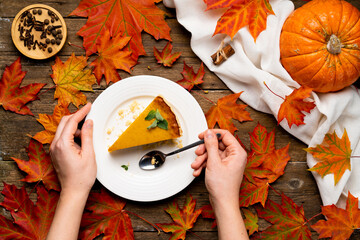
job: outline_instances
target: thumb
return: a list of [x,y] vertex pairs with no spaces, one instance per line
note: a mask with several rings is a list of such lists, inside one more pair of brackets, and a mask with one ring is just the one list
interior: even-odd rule
[[204,135],[204,139],[206,150],[208,154],[208,161],[213,162],[214,160],[219,158],[218,139],[213,131],[209,130],[207,130]]
[[93,122],[91,119],[87,119],[89,120],[86,120],[82,128],[81,133],[81,141],[82,147],[81,145],[82,151],[82,153],[86,154],[91,154],[94,152],[93,147]]

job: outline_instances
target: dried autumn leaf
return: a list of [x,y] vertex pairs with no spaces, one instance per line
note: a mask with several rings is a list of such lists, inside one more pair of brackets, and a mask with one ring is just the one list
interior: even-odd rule
[[330,238],[336,240],[349,239],[355,229],[360,229],[360,211],[358,207],[358,198],[355,198],[349,191],[347,200],[346,209],[339,208],[333,204],[328,206],[322,206],[322,213],[326,218],[326,220],[319,220],[318,222],[311,226],[315,231],[319,233],[319,238]]
[[214,220],[211,227],[214,228],[216,227],[217,223],[216,224],[216,219],[215,214],[211,205],[210,204],[203,206],[201,209],[201,216],[204,218],[212,219]]
[[6,66],[0,81],[0,105],[6,110],[12,111],[19,114],[24,115],[34,115],[26,105],[29,102],[37,99],[37,95],[39,91],[43,88],[45,84],[35,83],[22,87],[20,87],[22,81],[26,74],[26,72],[22,71],[22,66],[20,62],[20,57],[9,66]]
[[46,191],[44,187],[40,186],[36,187],[37,193],[37,200],[36,205],[31,201],[24,187],[18,189],[13,185],[9,185],[5,183],[2,193],[4,196],[4,201],[0,205],[9,211],[14,220],[13,222],[0,215],[0,239],[20,239],[24,240],[45,239],[51,224],[53,218],[59,195],[56,191]]
[[79,105],[83,105],[87,103],[85,95],[80,91],[93,91],[92,85],[96,83],[96,80],[90,69],[84,69],[87,65],[87,58],[82,56],[78,57],[73,53],[65,63],[63,63],[58,56],[57,58],[56,56],[55,63],[52,67],[53,73],[51,76],[56,86],[54,97],[59,99],[59,104],[68,107],[69,104],[72,103],[79,109]]
[[267,131],[265,127],[263,127],[259,122],[256,127],[254,129],[252,133],[250,133],[250,137],[251,149],[257,154],[264,154],[275,151],[275,130],[274,130],[269,133],[267,133]]
[[183,71],[180,73],[183,75],[183,79],[176,82],[180,85],[189,91],[191,91],[194,86],[197,85],[201,84],[204,82],[203,79],[205,73],[203,64],[202,62],[197,73],[194,72],[193,67],[189,67],[184,60],[184,64]]
[[259,179],[256,183],[256,184],[250,182],[246,180],[243,180],[240,190],[240,206],[243,207],[250,207],[248,206],[253,205],[256,203],[260,203],[264,206],[267,199],[269,189],[269,185],[267,181],[262,179]]
[[171,67],[174,62],[180,57],[181,53],[182,52],[171,53],[173,48],[172,43],[171,45],[170,40],[163,49],[162,52],[158,52],[160,51],[154,47],[154,55],[157,60],[159,60],[156,62],[162,64],[167,67]]
[[155,0],[144,0],[140,1],[136,0],[82,0],[79,5],[70,15],[75,15],[84,17],[88,17],[86,24],[76,33],[84,38],[83,46],[86,50],[86,55],[88,56],[96,52],[96,43],[102,38],[104,31],[109,30],[111,36],[115,36],[119,35],[124,36],[131,37],[129,44],[129,49],[132,53],[133,60],[137,60],[139,55],[144,55],[145,51],[142,43],[141,34],[143,30],[153,36],[157,40],[161,38],[166,39],[171,41],[170,32],[170,28],[167,24],[164,19],[165,12],[161,10],[154,4]]
[[244,221],[246,229],[249,231],[249,235],[251,235],[255,232],[258,232],[258,218],[257,214],[255,214],[250,210],[246,208],[241,208],[242,211],[245,217]]
[[230,7],[230,6],[239,4],[244,2],[246,0],[205,0],[203,1],[207,4],[207,8],[206,10],[216,9],[221,8],[225,8]]
[[103,74],[108,85],[111,82],[116,82],[121,79],[116,69],[120,69],[126,71],[130,73],[130,69],[137,63],[131,56],[131,52],[127,50],[122,49],[127,45],[131,38],[132,37],[123,37],[119,35],[112,37],[107,29],[99,40],[97,44],[98,57],[89,65],[94,67],[93,72],[97,80],[97,82],[99,85]]
[[198,217],[201,213],[201,209],[195,210],[196,200],[194,200],[192,196],[188,195],[185,200],[184,206],[181,210],[178,205],[175,201],[168,205],[168,208],[164,210],[171,216],[174,222],[172,223],[159,223],[157,224],[165,233],[172,232],[171,238],[172,240],[181,239],[185,239],[187,231],[192,228]]
[[267,197],[269,184],[277,180],[280,176],[284,174],[284,170],[290,158],[288,153],[289,149],[289,145],[279,149],[275,149],[275,135],[273,130],[269,134],[264,126],[258,124],[250,135],[251,150],[248,154],[247,162],[244,173],[244,177],[240,191],[240,205],[244,207],[260,202],[264,207]]
[[281,193],[281,204],[277,204],[271,200],[268,200],[264,208],[257,206],[256,207],[257,212],[259,217],[264,219],[273,224],[265,230],[259,233],[256,239],[307,239],[311,240],[311,233],[307,225],[307,221],[304,216],[304,212],[303,207],[299,207],[288,197]]
[[93,239],[101,234],[105,235],[103,239],[110,239],[133,240],[134,238],[133,230],[130,218],[124,209],[126,201],[116,196],[102,188],[100,193],[92,193],[90,194],[85,208],[86,210],[83,216],[81,223],[80,235],[78,236],[82,239]]
[[61,105],[56,105],[54,109],[54,111],[52,115],[44,114],[39,114],[39,119],[37,119],[38,122],[42,124],[45,129],[45,130],[42,131],[37,133],[36,134],[33,138],[43,144],[50,144],[52,141],[55,135],[57,128],[58,124],[59,124],[62,117],[66,115],[70,115],[71,114],[68,109],[68,108]]
[[351,165],[350,160],[352,151],[349,139],[345,128],[342,138],[340,139],[337,135],[335,130],[333,134],[326,134],[323,143],[320,145],[318,145],[314,148],[308,148],[304,150],[314,155],[312,156],[319,161],[315,166],[309,169],[309,171],[315,171],[322,177],[326,176],[325,175],[333,173],[334,177],[335,185],[337,184],[343,175],[346,170],[351,170]]
[[246,121],[252,121],[249,113],[244,109],[248,106],[244,104],[237,104],[236,102],[239,97],[243,92],[240,92],[235,94],[231,94],[219,99],[216,105],[211,107],[209,111],[205,114],[209,128],[213,128],[217,122],[220,128],[229,130],[233,134],[237,129],[231,120],[231,118],[235,119],[241,122]]
[[217,23],[214,35],[221,33],[227,34],[229,36],[233,39],[234,35],[242,28],[248,25],[250,33],[253,37],[255,42],[261,32],[266,29],[267,16],[274,13],[270,4],[268,0],[245,0],[243,1],[233,1],[229,4],[224,4],[224,6],[231,6],[220,18]]
[[294,124],[298,126],[304,124],[304,120],[305,114],[302,112],[310,112],[316,105],[312,102],[307,102],[303,101],[311,95],[312,89],[307,87],[302,86],[298,89],[294,89],[294,91],[288,96],[286,96],[284,101],[281,105],[279,109],[278,116],[278,123],[280,123],[285,117],[288,121],[288,125],[290,128]]
[[28,174],[22,181],[29,182],[37,182],[42,181],[48,190],[54,189],[52,190],[60,191],[60,185],[54,168],[52,164],[50,155],[46,153],[43,148],[42,144],[35,140],[31,140],[27,149],[26,149],[29,159],[28,161],[14,158],[12,158],[17,164],[20,169]]

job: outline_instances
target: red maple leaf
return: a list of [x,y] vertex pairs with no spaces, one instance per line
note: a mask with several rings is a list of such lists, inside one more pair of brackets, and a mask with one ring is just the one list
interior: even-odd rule
[[235,94],[231,94],[219,99],[216,105],[211,107],[209,111],[205,114],[209,128],[214,128],[217,122],[220,128],[229,130],[233,134],[237,129],[231,120],[231,118],[235,119],[241,122],[246,121],[250,121],[252,120],[249,113],[244,109],[248,106],[244,104],[237,104],[236,102],[239,97],[243,92],[240,92]]
[[313,229],[319,233],[319,238],[330,238],[336,240],[349,239],[355,229],[360,229],[360,211],[358,207],[358,198],[355,198],[349,191],[347,200],[346,209],[339,208],[333,204],[328,206],[322,206],[322,213],[326,218],[326,220],[319,220],[318,222],[311,226]]
[[52,221],[59,196],[58,192],[52,191],[46,191],[44,187],[38,186],[37,188],[37,200],[36,205],[31,201],[24,187],[18,189],[13,185],[4,184],[4,188],[2,192],[4,196],[4,201],[0,205],[9,211],[14,220],[13,222],[0,215],[0,239],[20,239],[24,240],[45,239],[46,237]]
[[266,204],[264,209],[258,205],[255,207],[259,217],[264,219],[273,224],[265,230],[259,233],[259,235],[255,238],[260,239],[267,239],[276,237],[276,239],[311,239],[311,233],[307,224],[307,220],[304,215],[304,211],[302,207],[298,207],[291,199],[283,194],[281,194],[281,204],[278,204],[271,200],[267,200]]
[[79,5],[70,15],[75,15],[84,17],[88,17],[86,24],[81,28],[77,34],[83,37],[84,40],[83,45],[86,50],[86,55],[88,56],[96,52],[96,43],[102,38],[104,31],[109,30],[111,36],[116,36],[119,34],[123,36],[131,37],[129,48],[132,53],[132,56],[136,61],[139,55],[144,55],[145,51],[142,43],[141,34],[144,31],[150,34],[156,39],[164,38],[163,39],[171,40],[170,33],[170,28],[167,24],[164,19],[165,12],[161,10],[154,4],[155,0],[82,0]]
[[352,151],[350,142],[345,128],[342,138],[340,139],[337,135],[335,130],[333,134],[326,134],[323,143],[320,145],[318,145],[314,148],[308,148],[304,150],[313,155],[319,162],[313,167],[308,170],[311,171],[316,171],[322,177],[328,174],[334,174],[335,185],[337,184],[345,172],[347,170],[351,170],[351,164],[350,160]]
[[203,64],[202,62],[197,73],[194,72],[193,67],[189,67],[184,60],[184,64],[183,71],[180,73],[183,75],[183,79],[176,82],[180,85],[189,91],[191,91],[194,86],[197,85],[201,84],[204,82],[203,79],[205,73]]
[[12,158],[17,164],[20,169],[28,174],[22,181],[29,182],[29,183],[42,181],[48,190],[54,189],[52,190],[60,191],[60,185],[54,168],[52,164],[50,155],[46,153],[43,148],[42,144],[35,140],[31,140],[27,149],[26,149],[29,159],[28,161],[14,158]]
[[225,7],[230,7],[218,20],[214,35],[221,33],[227,34],[232,40],[234,36],[242,27],[248,26],[250,33],[253,37],[255,41],[261,32],[266,29],[267,16],[274,13],[270,4],[268,0],[227,0],[229,1],[222,0],[218,1],[212,0],[205,0],[205,3],[207,3],[208,9],[213,9]]
[[212,204],[210,204],[203,206],[201,209],[201,216],[204,218],[212,219],[214,220],[211,227],[214,228],[217,226],[215,214],[211,205]]
[[154,55],[157,60],[159,60],[156,62],[162,64],[167,67],[171,67],[174,62],[180,57],[181,53],[182,52],[171,53],[173,48],[173,47],[169,40],[168,42],[161,52],[159,52],[159,50],[154,47]]
[[93,239],[99,235],[104,234],[104,239],[110,239],[133,240],[134,238],[132,225],[131,220],[128,215],[124,209],[126,201],[102,188],[100,193],[91,193],[88,199],[83,216],[81,224],[80,239]]
[[37,99],[37,93],[47,84],[33,83],[23,87],[20,87],[22,81],[26,74],[26,72],[22,71],[22,66],[20,62],[20,57],[8,67],[7,65],[0,81],[0,106],[3,106],[4,109],[23,115],[34,115],[26,105],[29,102]]
[[185,200],[183,208],[181,210],[175,200],[171,203],[165,211],[171,216],[174,222],[172,223],[159,223],[157,224],[165,233],[172,232],[171,238],[172,240],[181,239],[185,239],[187,231],[191,229],[196,221],[201,212],[201,209],[195,210],[196,200],[194,200],[192,196],[188,195]]
[[103,74],[108,85],[111,82],[116,82],[121,79],[116,69],[120,69],[126,71],[130,73],[130,69],[137,63],[131,56],[131,52],[127,50],[122,49],[127,45],[131,38],[132,37],[123,37],[120,35],[114,36],[116,37],[111,37],[109,31],[104,31],[102,36],[97,43],[97,47],[98,57],[89,65],[94,67],[93,72],[97,80],[97,82],[99,85]]
[[39,119],[36,120],[43,125],[45,129],[45,130],[42,131],[37,133],[36,134],[33,138],[43,144],[51,143],[55,135],[57,128],[58,124],[59,124],[61,119],[63,116],[71,114],[68,109],[68,108],[61,105],[56,105],[54,109],[53,115],[43,114],[39,114]]
[[302,86],[298,89],[294,89],[294,91],[288,96],[286,96],[284,101],[281,105],[278,114],[278,123],[280,123],[285,117],[288,121],[288,125],[290,128],[294,124],[298,126],[304,124],[304,120],[305,114],[302,112],[310,112],[316,105],[312,102],[303,101],[311,95],[312,89],[307,87]]
[[279,149],[275,149],[275,137],[274,130],[269,133],[267,132],[266,128],[259,124],[258,124],[250,135],[251,150],[248,154],[247,163],[244,173],[244,177],[240,191],[240,205],[244,207],[260,202],[264,206],[267,199],[269,183],[276,181],[280,176],[284,174],[284,170],[290,158],[288,153],[289,149],[289,145]]

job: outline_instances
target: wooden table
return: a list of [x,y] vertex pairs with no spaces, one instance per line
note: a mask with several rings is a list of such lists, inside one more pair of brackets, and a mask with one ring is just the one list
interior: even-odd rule
[[[29,191],[34,185],[19,181],[26,175],[19,170],[12,158],[28,159],[25,149],[29,144],[30,136],[44,129],[36,120],[40,113],[51,114],[57,102],[53,100],[54,90],[46,91],[54,85],[49,75],[52,73],[51,67],[54,63],[54,57],[47,60],[37,61],[21,56],[11,41],[10,31],[12,20],[19,10],[28,5],[38,3],[43,3],[51,6],[58,10],[64,17],[68,28],[68,41],[76,45],[82,46],[82,39],[75,34],[86,22],[86,18],[67,17],[78,5],[80,1],[62,0],[36,1],[32,0],[2,1],[0,3],[0,74],[2,75],[6,65],[9,65],[20,56],[23,69],[27,74],[23,81],[23,86],[34,82],[47,84],[43,90],[40,99],[28,104],[35,117],[18,115],[0,108],[0,189],[4,188],[2,183],[14,184],[19,187],[25,185]],[[306,217],[310,218],[320,212],[322,204],[316,184],[312,175],[307,169],[305,147],[308,147],[277,125],[276,119],[271,115],[259,112],[247,107],[254,121],[241,123],[236,122],[238,133],[245,145],[249,146],[249,134],[259,122],[270,131],[275,128],[276,138],[276,148],[281,148],[290,143],[289,152],[291,159],[286,168],[284,175],[271,185],[276,190],[285,194],[295,201],[299,205],[303,205]],[[143,41],[147,55],[139,58],[139,64],[134,67],[131,75],[138,75],[144,74],[164,77],[174,81],[180,80],[184,61],[197,71],[201,62],[190,48],[190,34],[177,22],[174,10],[165,8],[162,3],[158,5],[172,16],[166,20],[171,28],[171,36],[173,40],[174,51],[182,53],[181,58],[170,68],[159,67],[153,55],[153,47],[160,49],[166,44],[166,40],[156,41],[148,34],[143,33]],[[126,209],[137,214],[154,223],[171,222],[169,215],[163,209],[176,197],[181,206],[185,197],[188,192],[197,200],[197,208],[209,204],[207,191],[204,184],[204,174],[196,179],[184,190],[173,197],[154,203],[141,203],[128,201]],[[232,93],[215,74],[206,69],[206,71],[202,88],[209,91],[206,97],[216,102],[219,98]],[[168,239],[169,235],[162,233],[159,237],[150,225],[136,217],[131,216],[136,239]],[[212,229],[210,220],[199,218],[192,230],[203,239],[217,239],[216,229]],[[58,55],[62,61],[66,61],[73,51],[77,56],[84,55],[84,50],[66,44]],[[106,87],[104,79],[99,87],[97,84],[93,86],[95,93],[87,93],[88,100],[93,101]],[[191,93],[199,103],[205,113],[213,104],[196,94],[196,89]],[[269,199],[279,202],[280,196],[270,189]],[[306,2],[299,0],[293,0],[297,8]],[[356,0],[351,0],[352,4],[360,8],[360,3]],[[120,74],[123,79],[130,75],[121,70]],[[260,230],[268,224],[264,221],[260,221]],[[188,239],[198,239],[193,235],[188,233]],[[358,239],[360,235],[355,233],[351,239]],[[313,224],[322,217],[317,217],[310,222]],[[36,200],[35,194],[31,194],[31,199]],[[100,183],[96,183],[94,189],[99,188]],[[317,239],[317,234],[313,231],[313,237]],[[4,200],[1,195],[0,201]]]

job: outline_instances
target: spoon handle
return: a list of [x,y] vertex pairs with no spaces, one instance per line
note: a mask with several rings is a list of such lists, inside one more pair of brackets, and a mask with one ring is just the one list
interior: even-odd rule
[[[189,149],[204,143],[204,140],[200,140],[196,142],[195,142],[184,147],[176,150],[167,154],[166,155],[166,156],[170,156],[178,153]],[[220,135],[222,134],[218,133],[216,134],[218,139],[222,136]]]

